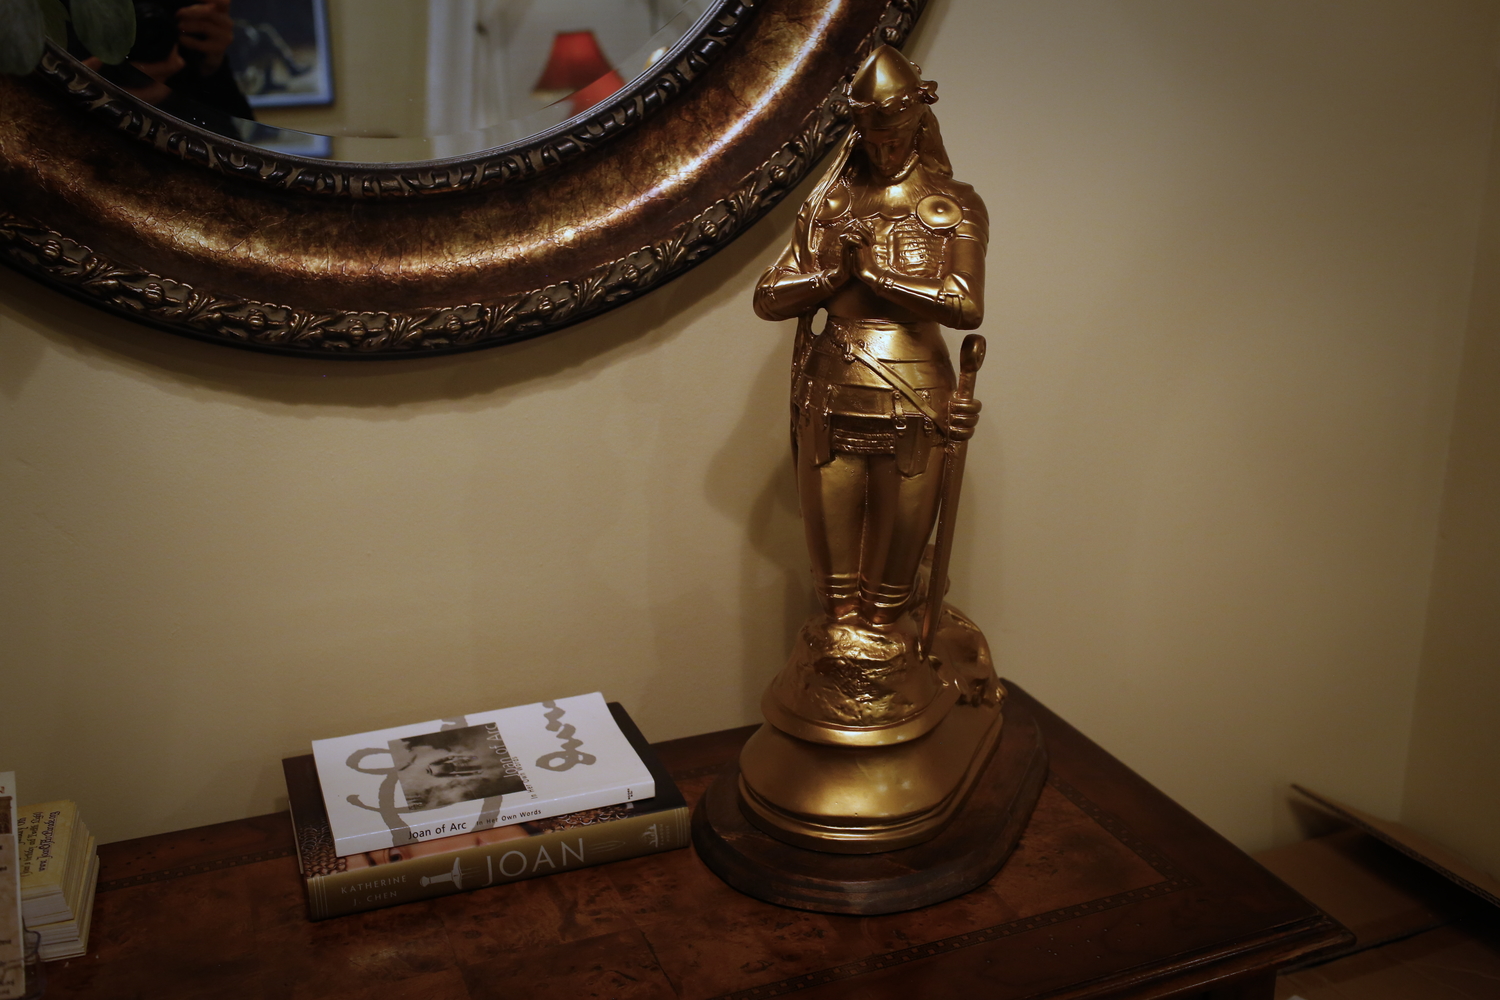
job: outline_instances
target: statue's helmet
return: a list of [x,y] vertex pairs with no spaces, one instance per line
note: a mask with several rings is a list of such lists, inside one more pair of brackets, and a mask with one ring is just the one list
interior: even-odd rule
[[920,69],[891,45],[882,45],[869,56],[854,75],[849,92],[849,104],[857,126],[862,132],[892,130],[906,131],[919,123],[926,114],[926,106],[936,102],[936,83],[921,80]]

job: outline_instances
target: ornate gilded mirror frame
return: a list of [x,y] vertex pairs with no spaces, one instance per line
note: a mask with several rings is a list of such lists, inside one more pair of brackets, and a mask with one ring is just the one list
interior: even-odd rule
[[462,157],[416,164],[339,163],[279,155],[196,128],[136,100],[52,49],[31,78],[0,78],[0,259],[50,286],[107,310],[179,334],[238,347],[300,356],[382,358],[423,356],[497,346],[553,331],[651,291],[724,247],[792,190],[847,130],[849,115],[843,92],[851,73],[876,45],[903,43],[926,0],[724,0],[659,65],[603,105],[527,141]]

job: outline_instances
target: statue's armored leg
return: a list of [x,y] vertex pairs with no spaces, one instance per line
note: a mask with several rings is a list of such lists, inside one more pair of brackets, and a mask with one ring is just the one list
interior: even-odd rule
[[812,449],[800,448],[797,469],[799,500],[810,558],[813,583],[825,613],[834,620],[845,618],[858,611],[861,543],[863,532],[862,518],[868,482],[868,469],[863,457],[836,452],[830,462],[817,467],[811,460]]
[[914,548],[905,584],[892,583],[886,588],[897,596],[888,621],[873,620],[865,612],[860,595],[861,568],[873,547],[883,565],[888,561],[893,525],[871,521],[871,487],[877,480],[888,498],[880,507],[894,517],[901,515],[902,489],[916,489],[896,472],[891,455],[865,455],[835,450],[830,461],[816,466],[809,459],[810,449],[799,449],[798,483],[814,578],[825,613],[804,622],[785,670],[770,687],[764,700],[773,721],[789,732],[823,738],[850,728],[906,726],[910,736],[933,726],[938,718],[924,719],[924,713],[941,713],[953,697],[942,679],[920,655],[917,626],[911,616],[902,617],[921,553],[920,542]]
[[942,449],[931,448],[922,471],[914,475],[901,474],[894,455],[871,456],[869,475],[867,529],[861,563],[861,614],[873,625],[891,624],[903,615],[912,596],[918,569],[938,513],[942,480]]

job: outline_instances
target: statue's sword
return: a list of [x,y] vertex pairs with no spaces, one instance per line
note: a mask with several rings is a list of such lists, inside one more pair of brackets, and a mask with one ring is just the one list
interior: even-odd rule
[[[922,655],[930,655],[939,620],[942,614],[957,513],[966,456],[967,441],[949,438],[945,446],[941,503],[920,640]],[[986,342],[982,335],[970,334],[964,339],[960,354],[960,373],[955,398],[970,400],[974,397],[976,375],[985,358]]]

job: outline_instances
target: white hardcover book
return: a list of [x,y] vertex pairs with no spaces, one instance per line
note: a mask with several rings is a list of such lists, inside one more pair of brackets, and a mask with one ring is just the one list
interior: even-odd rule
[[653,778],[611,716],[601,693],[590,694],[313,742],[312,748],[338,856],[345,856],[647,798],[656,794]]
[[23,928],[20,891],[15,776],[13,772],[0,772],[0,1000],[22,997],[26,991]]

